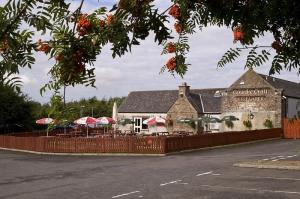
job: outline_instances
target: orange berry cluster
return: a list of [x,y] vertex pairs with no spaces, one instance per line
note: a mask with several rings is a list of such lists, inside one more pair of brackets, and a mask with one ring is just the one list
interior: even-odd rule
[[234,43],[238,41],[243,42],[244,36],[244,34],[242,30],[242,26],[240,25],[236,26],[238,27],[234,27],[233,32],[234,39],[233,41]]
[[106,24],[105,20],[100,20],[99,23],[100,23],[100,27],[103,29],[104,28]]
[[81,15],[79,18],[77,22],[77,26],[76,30],[77,30],[79,35],[82,36],[86,35],[88,31],[89,30],[91,25],[87,17],[87,14],[83,14],[85,15]]
[[166,64],[167,68],[172,71],[173,70],[175,69],[176,65],[176,60],[173,56],[172,58],[170,58]]
[[42,42],[42,41],[40,38],[37,43],[38,43],[38,46],[36,50],[39,51],[45,52],[45,53],[49,52],[50,48],[48,44],[49,43]]
[[174,53],[176,50],[175,45],[171,42],[170,41],[167,45],[167,48],[166,49],[168,53]]
[[182,32],[182,28],[180,24],[178,23],[180,22],[176,22],[174,25],[174,27],[177,33],[181,33]]
[[114,19],[112,14],[108,14],[110,15],[107,15],[107,23],[108,25],[112,24],[113,20]]
[[[168,15],[170,15],[176,19],[180,19],[180,17],[181,15],[179,6],[175,4],[176,5],[173,5],[170,9],[168,13],[170,14]],[[174,25],[174,27],[177,33],[181,33],[182,32],[182,28],[179,22],[177,21]]]
[[169,15],[173,16],[175,19],[179,19],[180,17],[180,9],[178,5],[174,5],[170,8],[169,13]]
[[64,58],[63,54],[59,53],[58,52],[55,56],[55,59],[58,61],[62,61]]

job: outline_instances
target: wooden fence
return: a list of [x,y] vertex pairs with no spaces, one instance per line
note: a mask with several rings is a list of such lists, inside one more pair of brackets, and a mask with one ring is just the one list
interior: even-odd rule
[[300,137],[300,120],[295,120],[289,121],[288,119],[284,119],[283,124],[284,139],[285,138],[299,139]]
[[111,137],[95,138],[71,138],[49,137],[30,137],[8,136],[0,136],[0,147],[4,148],[24,150],[40,152],[57,153],[124,153],[147,154],[164,154],[178,151],[223,145],[273,138],[281,137],[282,131],[281,129],[268,129],[262,130],[236,132],[232,132],[208,134],[197,135],[193,136],[169,137],[164,136],[154,137],[138,137],[134,136],[110,138]]
[[167,138],[165,153],[194,149],[208,147],[218,146],[232,144],[247,142],[251,141],[267,139],[274,138],[278,138],[282,136],[282,129],[265,129],[263,130],[244,131],[238,132],[234,132],[214,133],[210,133],[201,135],[182,137],[171,137]]

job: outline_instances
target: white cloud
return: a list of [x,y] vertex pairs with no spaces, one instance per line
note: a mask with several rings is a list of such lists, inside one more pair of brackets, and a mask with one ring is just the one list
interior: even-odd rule
[[[67,88],[67,101],[96,96],[99,98],[114,96],[126,96],[130,91],[137,90],[148,90],[177,89],[178,85],[185,81],[193,88],[227,87],[235,81],[241,74],[245,72],[244,67],[246,55],[242,55],[236,62],[229,64],[223,68],[217,69],[217,62],[221,57],[229,48],[238,46],[232,44],[232,33],[231,29],[215,27],[208,27],[190,37],[189,42],[191,48],[186,61],[191,64],[186,74],[183,79],[177,76],[174,77],[167,72],[160,75],[159,71],[171,55],[161,56],[162,47],[154,43],[153,35],[141,42],[141,45],[133,47],[132,53],[128,53],[120,58],[112,59],[111,52],[108,45],[103,49],[102,54],[97,57],[97,61],[95,62],[96,82],[97,89],[89,87],[79,86]],[[25,82],[22,90],[35,100],[43,102],[48,102],[52,92],[47,91],[44,97],[39,96],[39,88],[49,81],[47,73],[54,62],[47,59],[48,58],[40,53],[37,56],[37,61],[32,70],[24,69],[20,70],[20,75],[24,76]],[[88,12],[100,5],[112,5],[114,1],[105,0],[101,1],[95,0],[86,1],[84,8],[84,12]],[[295,71],[291,72],[282,71],[281,75],[275,76],[292,81],[299,82],[300,80]],[[270,45],[273,39],[270,35],[265,36],[256,42],[263,45]],[[264,66],[254,69],[261,73],[267,74],[270,67],[270,62]],[[169,6],[169,1],[159,0],[157,3],[160,7],[162,11]],[[72,1],[74,9],[75,8],[79,1]]]

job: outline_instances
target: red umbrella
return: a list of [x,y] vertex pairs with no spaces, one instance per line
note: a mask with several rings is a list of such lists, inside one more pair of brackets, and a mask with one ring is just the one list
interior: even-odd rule
[[[36,124],[44,125],[53,124],[54,122],[55,121],[51,118],[43,118],[38,120],[37,119]],[[48,136],[48,127],[47,129],[47,138]]]
[[166,123],[166,119],[165,119],[161,117],[155,116],[156,117],[151,117],[146,120],[143,121],[143,123],[151,126],[159,124],[164,124]]
[[84,118],[80,118],[74,121],[75,124],[86,125],[87,127],[87,138],[88,136],[88,125],[91,124],[96,124],[97,120],[96,118],[90,117],[82,117]]
[[97,124],[107,125],[110,124],[114,124],[117,122],[115,120],[109,117],[99,117],[101,118],[97,118]]
[[84,117],[80,118],[74,121],[75,124],[79,124],[83,125],[94,124],[97,122],[97,119],[92,117]]
[[37,120],[36,123],[41,125],[45,125],[54,123],[54,120],[51,118],[44,118]]
[[[97,118],[97,124],[104,125],[115,124],[116,122],[116,121],[109,117],[99,117],[101,118]],[[105,133],[105,129],[104,127],[104,131]],[[108,131],[108,126],[107,129]]]

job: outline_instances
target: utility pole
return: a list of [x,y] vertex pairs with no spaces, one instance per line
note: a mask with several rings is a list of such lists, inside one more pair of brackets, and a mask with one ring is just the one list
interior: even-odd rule
[[94,107],[91,107],[92,113],[92,117],[94,117],[93,111],[94,109]]
[[82,113],[84,107],[85,109],[85,106],[80,106],[80,118],[82,117]]

